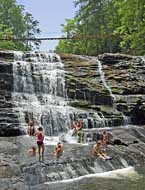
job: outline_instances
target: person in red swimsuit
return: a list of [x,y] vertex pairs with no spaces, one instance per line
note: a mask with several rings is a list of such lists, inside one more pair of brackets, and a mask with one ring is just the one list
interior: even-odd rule
[[40,161],[42,156],[42,162],[44,159],[44,145],[43,141],[44,139],[44,135],[42,127],[39,127],[38,130],[35,135],[36,135],[37,139],[38,151],[39,155],[39,159]]

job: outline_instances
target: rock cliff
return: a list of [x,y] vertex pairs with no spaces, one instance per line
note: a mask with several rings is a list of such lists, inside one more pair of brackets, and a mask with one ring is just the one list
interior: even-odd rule
[[[140,125],[145,124],[145,74],[145,62],[144,57],[136,57],[128,55],[118,54],[107,54],[107,53],[96,57],[81,56],[73,55],[61,54],[60,56],[64,64],[65,74],[65,87],[67,91],[67,95],[69,100],[69,105],[76,107],[83,110],[89,110],[91,116],[96,112],[103,121],[105,126],[118,126],[126,124],[131,124]],[[14,75],[12,65],[14,58],[14,54],[10,51],[0,51],[0,103],[1,107],[0,122],[0,136],[20,135],[24,133],[19,120],[19,113],[12,108],[16,108],[16,102],[12,100],[12,96],[14,81]],[[97,127],[102,127],[102,124],[99,126],[97,122],[92,126],[91,121],[87,117],[88,123],[88,128]],[[36,80],[36,91],[38,87],[38,82]],[[37,75],[34,77],[39,79]],[[29,61],[29,56],[28,56],[27,60]],[[41,81],[41,75],[40,78]]]
[[[70,105],[84,111],[81,114],[82,119],[87,120],[87,127],[83,128],[84,139],[82,139],[84,144],[80,143],[70,144],[64,141],[64,148],[65,152],[59,162],[54,163],[53,153],[54,145],[45,145],[45,159],[43,164],[38,161],[38,154],[34,157],[28,156],[27,151],[31,146],[36,146],[36,137],[18,136],[24,134],[20,119],[20,114],[14,109],[17,105],[13,98],[14,78],[12,63],[14,59],[14,53],[4,51],[0,51],[0,138],[0,190],[37,190],[41,189],[45,190],[58,189],[70,189],[68,188],[60,187],[58,183],[50,183],[58,181],[68,180],[91,174],[101,173],[118,169],[122,169],[131,166],[144,165],[145,159],[145,150],[144,146],[145,140],[145,77],[145,62],[144,57],[136,57],[128,55],[116,54],[104,54],[97,57],[80,56],[74,55],[60,54],[65,70],[65,86],[67,90],[67,100]],[[108,131],[112,140],[119,139],[123,144],[117,145],[109,144],[106,152],[114,158],[110,161],[106,161],[101,158],[94,158],[92,155],[92,148],[94,143],[97,138],[97,133],[102,134],[105,126]],[[37,73],[33,71],[35,78],[40,79]],[[87,137],[91,138],[91,142],[86,143]],[[85,111],[90,113],[89,117],[85,115]],[[97,117],[95,119],[93,114],[96,113]],[[102,121],[99,126],[98,119]],[[26,61],[31,61],[28,56]],[[93,117],[94,123],[92,121]]]
[[22,134],[23,134],[21,127],[19,125],[18,115],[15,113],[13,109],[15,106],[14,102],[12,100],[13,82],[13,70],[12,63],[11,63],[14,59],[14,54],[8,51],[0,51],[0,136],[16,136]]
[[100,55],[96,58],[94,57],[78,56],[61,54],[61,58],[65,66],[66,74],[66,82],[67,94],[71,101],[71,105],[97,111],[99,115],[104,117],[107,121],[108,126],[117,126],[122,125],[128,122],[131,124],[145,124],[145,65],[145,61],[144,57],[136,57],[128,55],[120,54],[110,54],[106,54]]

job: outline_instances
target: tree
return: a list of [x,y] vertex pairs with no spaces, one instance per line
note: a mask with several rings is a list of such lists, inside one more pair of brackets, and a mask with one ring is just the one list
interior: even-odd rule
[[[26,13],[25,17],[24,15],[25,27],[25,34],[26,38],[31,38],[35,39],[35,34],[38,35],[36,34],[40,34],[41,31],[40,30],[38,27],[39,22],[33,18],[32,14],[28,13]],[[34,40],[36,41],[27,41],[26,44],[26,49],[31,49],[36,48],[37,50],[41,42],[38,40]]]
[[5,49],[16,49],[16,46],[14,42],[8,39],[10,39],[11,39],[13,35],[13,32],[11,28],[7,28],[7,26],[0,24],[0,39],[7,39],[9,40],[7,41],[0,41],[0,48]]
[[[25,11],[24,6],[16,4],[16,0],[0,0],[0,24],[5,25],[8,29],[10,28],[12,32],[12,38],[21,39],[28,37],[27,33],[28,34],[29,32],[29,36],[35,38],[35,35],[40,34],[40,30],[38,27],[39,22],[36,20],[34,20],[34,19],[30,13],[25,13]],[[20,41],[15,41],[15,45],[17,49],[21,50],[25,50],[28,48],[29,50],[39,46],[40,42],[37,41],[33,43],[30,43],[29,48],[26,46],[28,45],[26,42],[22,41],[18,40]]]
[[122,51],[127,52],[135,54],[144,54],[145,52],[145,8],[145,2],[142,0],[136,1],[138,0],[133,0],[121,1],[117,0],[117,1],[114,0],[115,6],[117,7],[118,13],[121,19],[120,18],[121,23],[120,26],[116,28],[115,32],[121,36],[121,38],[120,47],[124,50]]
[[[118,42],[118,40],[114,40],[114,38],[113,34],[114,28],[113,21],[114,17],[111,17],[110,11],[111,12],[112,11],[111,6],[111,1],[99,0],[76,0],[74,5],[79,7],[79,8],[74,19],[72,19],[73,22],[75,26],[70,29],[69,24],[70,26],[70,21],[66,23],[66,24],[63,29],[68,29],[67,33],[71,32],[72,33],[76,35],[74,36],[80,36],[83,38],[80,40],[75,40],[71,45],[71,49],[77,53],[85,54],[90,55],[94,55],[99,54],[105,52],[113,52],[117,51],[119,46],[117,46]],[[115,44],[116,45],[112,45],[112,40]],[[60,43],[59,45],[59,50],[60,48]]]
[[[65,51],[72,50],[72,53],[80,54],[95,55],[106,52],[120,52],[134,54],[145,54],[145,4],[144,0],[75,0],[75,6],[79,8],[75,16],[72,20],[67,20],[66,25],[63,26],[63,31],[67,30],[67,34],[72,34],[76,36],[82,36],[84,39],[79,40],[67,41],[59,43],[56,49]],[[70,23],[74,23],[72,27],[70,27]],[[91,38],[87,38],[88,35]],[[62,44],[63,48],[61,49]]]

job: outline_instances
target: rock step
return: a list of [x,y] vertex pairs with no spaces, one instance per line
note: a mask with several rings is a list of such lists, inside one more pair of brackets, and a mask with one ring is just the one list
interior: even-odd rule
[[[125,156],[127,147],[123,148],[121,146],[121,154],[120,152],[118,156],[118,147],[108,147],[108,152],[112,157],[113,155],[113,160],[109,160],[107,161],[99,157],[97,158],[92,157],[91,153],[92,147],[92,145],[86,146],[85,149],[82,145],[78,146],[73,145],[73,147],[66,145],[64,145],[65,151],[65,152],[60,160],[56,162],[52,159],[51,161],[51,157],[53,154],[49,155],[45,154],[45,158],[44,163],[39,163],[38,161],[32,164],[31,166],[23,167],[22,171],[25,173],[25,179],[27,182],[29,186],[33,186],[37,184],[42,184],[46,182],[52,182],[75,178],[86,175],[91,174],[100,173],[120,168],[124,168],[128,165],[129,167],[129,162],[133,164],[135,164],[135,162],[132,157],[133,152],[127,157]],[[49,151],[54,149],[49,147]],[[79,152],[79,157],[77,154]],[[82,153],[81,155],[80,153],[81,151]]]

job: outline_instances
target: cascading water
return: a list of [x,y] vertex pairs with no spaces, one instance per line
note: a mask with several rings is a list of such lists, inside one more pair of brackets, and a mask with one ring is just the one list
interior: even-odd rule
[[69,116],[67,110],[65,109],[66,101],[64,100],[65,96],[65,90],[64,73],[63,66],[58,55],[51,53],[22,53],[18,52],[20,53],[15,53],[15,61],[13,64],[14,84],[13,101],[16,105],[15,110],[19,114],[19,118],[21,125],[27,126],[28,119],[33,119],[35,125],[43,126],[47,135],[53,135],[67,130],[69,126]]
[[58,135],[65,132],[69,131],[72,119],[73,120],[83,119],[84,128],[94,128],[104,126],[104,118],[102,118],[96,113],[92,113],[71,107],[67,104],[67,100],[65,86],[65,81],[64,77],[65,75],[64,66],[61,62],[60,58],[57,54],[53,53],[35,53],[29,52],[30,53],[15,52],[15,60],[13,64],[13,75],[14,79],[13,100],[15,106],[14,110],[18,115],[20,125],[26,127],[29,119],[33,119],[35,126],[42,126],[44,129],[46,135],[51,136]]
[[[35,143],[35,139],[31,138],[23,137],[9,138],[10,142],[3,143],[3,139],[1,145],[3,144],[4,153],[0,154],[5,156],[4,163],[1,159],[2,170],[8,172],[8,178],[5,179],[6,183],[6,189],[10,187],[14,189],[85,189],[96,189],[96,186],[103,184],[108,188],[115,189],[107,184],[105,179],[101,178],[101,182],[94,177],[99,176],[106,176],[110,183],[113,184],[114,180],[110,182],[112,175],[112,179],[115,177],[125,173],[127,175],[123,175],[123,180],[127,178],[130,175],[132,179],[131,184],[134,179],[131,175],[135,173],[134,168],[129,166],[142,162],[144,163],[143,155],[144,132],[144,128],[121,128],[109,129],[111,136],[119,139],[123,142],[128,143],[129,147],[123,146],[118,148],[117,146],[108,145],[107,152],[110,156],[113,156],[113,160],[106,161],[100,157],[95,158],[91,156],[92,143],[72,145],[73,144],[64,143],[64,152],[62,158],[57,162],[53,163],[53,151],[54,146],[51,146],[50,139],[52,140],[54,135],[57,135],[57,139],[59,138],[59,134],[69,131],[70,124],[72,120],[82,119],[84,124],[84,130],[87,134],[86,137],[89,143],[89,132],[92,132],[92,136],[97,133],[101,134],[103,129],[94,129],[91,131],[92,128],[103,127],[108,127],[109,128],[110,124],[107,119],[107,113],[104,118],[105,108],[103,113],[98,109],[98,113],[93,110],[81,110],[69,106],[67,101],[64,76],[65,74],[63,66],[59,58],[56,54],[42,53],[24,53],[18,52],[15,56],[15,60],[13,64],[13,101],[12,103],[14,111],[18,116],[20,125],[27,126],[28,119],[33,119],[36,127],[36,125],[42,126],[45,132],[45,138],[49,138],[49,146],[45,152],[45,162],[42,164],[38,163],[37,157],[29,157],[26,153],[28,147]],[[129,118],[122,114],[124,119],[124,124],[130,124]],[[102,73],[102,69],[100,66],[100,74],[103,84],[104,76]],[[139,144],[132,146],[136,139],[140,140]],[[129,98],[131,103],[131,96],[123,96],[123,98]],[[115,182],[115,188],[118,183],[118,178]],[[130,174],[125,171],[134,171]],[[88,177],[90,182],[91,181],[88,187]],[[13,186],[16,182],[18,186]],[[2,184],[5,178],[2,178]],[[82,182],[82,188],[79,186]],[[62,188],[60,184],[64,184]],[[93,184],[95,188],[91,188]],[[86,97],[84,92],[84,99]],[[119,111],[119,117],[121,114]]]
[[[108,91],[111,97],[113,98],[114,102],[118,100],[116,99],[120,99],[119,98],[118,96],[113,94],[111,89],[107,84],[105,79],[105,75],[103,71],[101,61],[99,60],[97,60],[99,73],[100,73],[100,77],[102,82],[104,86]],[[123,125],[128,126],[130,123],[131,125],[131,118],[129,116],[125,116],[121,111],[120,114],[121,116],[122,114],[123,121]],[[104,120],[105,126],[108,126],[108,122],[104,117]],[[116,104],[113,104],[113,106],[116,110]]]
[[104,73],[102,69],[102,65],[100,61],[98,60],[97,59],[99,73],[100,73],[101,80],[104,86],[109,92],[110,96],[114,99],[115,99],[115,97],[112,92],[111,89],[107,84],[105,80],[105,78]]
[[127,116],[122,113],[123,121],[124,123],[122,124],[126,127],[128,127],[129,124],[131,124],[131,117]]

